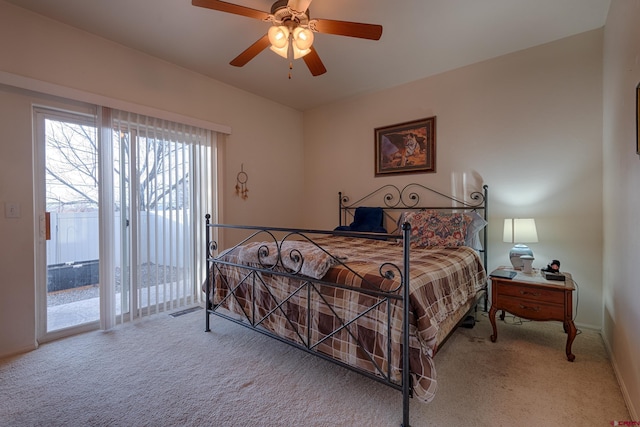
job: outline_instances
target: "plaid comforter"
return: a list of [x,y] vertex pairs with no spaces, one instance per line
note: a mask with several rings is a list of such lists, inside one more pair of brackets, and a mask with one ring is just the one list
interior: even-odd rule
[[[315,242],[325,254],[340,254],[332,259],[332,266],[320,280],[298,274],[301,269],[276,261],[267,264],[259,262],[240,263],[239,257],[241,246],[222,254],[216,258],[235,265],[216,263],[213,268],[213,304],[240,315],[249,322],[314,351],[320,352],[358,369],[375,374],[397,384],[401,383],[402,306],[399,300],[385,297],[401,294],[402,245],[394,242],[331,236],[318,238]],[[435,367],[432,360],[440,341],[474,303],[477,294],[486,284],[486,274],[478,254],[468,247],[412,248],[410,258],[410,301],[411,319],[410,366],[415,396],[426,403],[434,398],[437,386]],[[276,258],[292,258],[299,263],[306,262],[304,248],[291,252],[284,245]]]

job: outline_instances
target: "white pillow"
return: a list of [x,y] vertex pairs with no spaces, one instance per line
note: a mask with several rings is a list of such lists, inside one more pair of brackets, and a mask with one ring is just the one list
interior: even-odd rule
[[477,250],[482,250],[483,248],[479,235],[479,233],[488,223],[478,212],[474,211],[465,214],[472,219],[471,223],[467,227],[465,239],[465,245]]

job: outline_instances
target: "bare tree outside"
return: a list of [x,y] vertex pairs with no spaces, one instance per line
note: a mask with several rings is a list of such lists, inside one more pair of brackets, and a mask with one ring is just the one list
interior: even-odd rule
[[46,143],[47,159],[46,166],[47,210],[56,212],[73,211],[89,211],[98,209],[98,165],[96,141],[96,127],[62,121],[46,119]]
[[[47,202],[47,210],[62,212],[77,212],[98,210],[98,164],[95,127],[57,120],[46,120],[47,132],[47,154],[48,158],[46,170]],[[139,211],[147,211],[173,209],[180,209],[189,203],[187,187],[188,175],[184,159],[188,156],[184,145],[138,135],[137,146],[137,185],[138,189],[137,202]],[[121,182],[121,165],[130,165],[129,160],[132,132],[122,132],[114,136],[124,149],[118,151],[126,157],[114,163],[115,183]],[[124,186],[130,188],[130,177],[124,173]],[[120,211],[120,203],[116,202],[116,211]],[[173,179],[168,179],[169,174]]]
[[[189,202],[187,188],[189,172],[187,167],[188,161],[187,147],[182,143],[177,143],[144,135],[137,135],[136,147],[137,167],[136,181],[138,186],[137,203],[139,211],[158,211],[174,209],[181,209],[187,207]],[[126,157],[120,165],[128,165],[132,137],[135,137],[135,132],[121,132],[119,136],[119,145],[125,148],[121,151]],[[125,173],[124,186],[131,189],[129,175]],[[121,174],[117,166],[114,170],[117,177]]]

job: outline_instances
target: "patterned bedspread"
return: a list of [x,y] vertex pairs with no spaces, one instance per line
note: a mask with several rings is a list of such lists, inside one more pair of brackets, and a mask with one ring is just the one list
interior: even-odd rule
[[[331,236],[315,239],[323,254],[339,254],[320,281],[300,275],[277,274],[304,270],[280,263],[270,263],[274,273],[264,271],[265,263],[247,262],[250,268],[217,263],[214,268],[214,303],[244,317],[247,321],[315,351],[323,353],[351,366],[400,383],[402,368],[402,306],[397,299],[385,298],[385,293],[401,295],[402,244],[394,242]],[[466,312],[486,282],[486,274],[478,255],[472,248],[462,247],[412,248],[410,259],[410,298],[411,322],[410,366],[415,396],[425,402],[433,400],[437,388],[436,373],[433,359],[439,342]],[[284,246],[280,258],[293,257],[298,263],[311,262],[317,252],[307,260],[303,249],[288,250]],[[240,247],[217,257],[227,262],[239,264]],[[325,282],[340,284],[333,287]],[[256,251],[262,245],[254,245]]]

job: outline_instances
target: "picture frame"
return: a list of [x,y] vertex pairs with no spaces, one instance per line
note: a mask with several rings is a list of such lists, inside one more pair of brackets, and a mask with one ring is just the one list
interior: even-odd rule
[[436,171],[436,116],[377,128],[374,132],[375,154],[375,177],[397,174],[427,173]]
[[636,152],[639,156],[640,154],[640,83],[639,83],[636,88]]

